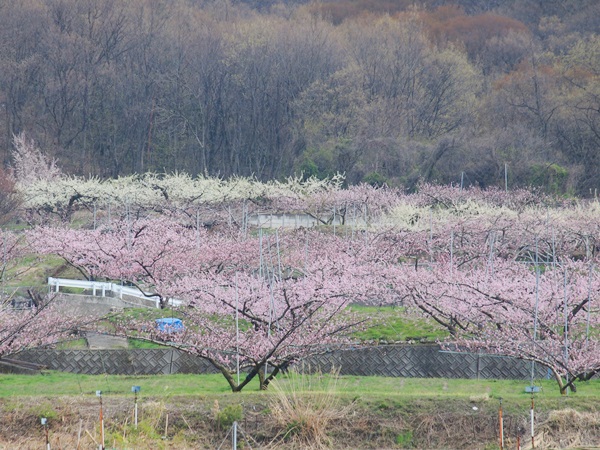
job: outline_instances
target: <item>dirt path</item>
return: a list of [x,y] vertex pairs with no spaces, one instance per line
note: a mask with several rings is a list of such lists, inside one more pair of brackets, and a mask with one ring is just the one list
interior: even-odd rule
[[89,349],[128,349],[128,342],[126,338],[119,337],[93,332],[86,332],[86,341],[87,339]]

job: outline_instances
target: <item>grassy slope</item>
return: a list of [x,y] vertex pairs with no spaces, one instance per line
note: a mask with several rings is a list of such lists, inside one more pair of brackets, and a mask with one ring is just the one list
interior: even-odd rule
[[372,342],[370,341],[385,342],[430,342],[442,339],[448,336],[447,332],[443,330],[432,321],[424,318],[416,318],[411,316],[406,313],[406,309],[401,307],[384,307],[353,305],[349,308],[356,314],[363,317],[370,317],[372,320],[371,324],[366,330],[355,333],[355,337],[363,341]]

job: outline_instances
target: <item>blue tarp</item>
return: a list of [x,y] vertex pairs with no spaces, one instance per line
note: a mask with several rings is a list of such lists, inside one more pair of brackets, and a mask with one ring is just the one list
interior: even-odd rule
[[162,332],[179,332],[184,330],[184,325],[181,319],[175,318],[163,318],[159,319],[156,319],[157,329]]

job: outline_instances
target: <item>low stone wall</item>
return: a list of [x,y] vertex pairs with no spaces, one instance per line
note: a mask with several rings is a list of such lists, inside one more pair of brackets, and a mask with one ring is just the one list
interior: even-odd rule
[[[474,354],[442,352],[438,345],[390,345],[359,348],[333,352],[311,357],[301,363],[304,370],[328,372],[334,367],[344,375],[403,377],[431,377],[477,379],[530,379],[531,363],[513,358]],[[11,358],[45,366],[49,369],[84,374],[119,374],[134,375],[188,373],[212,373],[216,370],[205,360],[187,354],[175,349],[137,349],[135,350],[33,350],[11,356]],[[536,365],[536,378],[547,377],[547,369]]]

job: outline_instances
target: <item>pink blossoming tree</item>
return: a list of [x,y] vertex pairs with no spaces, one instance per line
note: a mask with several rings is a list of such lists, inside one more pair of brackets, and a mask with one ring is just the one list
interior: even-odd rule
[[[339,237],[304,231],[244,238],[236,233],[213,233],[187,227],[174,221],[162,218],[150,221],[124,222],[109,228],[86,230],[39,228],[28,236],[39,252],[58,254],[90,276],[122,279],[136,283],[145,292],[155,292],[160,296],[162,306],[167,308],[169,297],[184,302],[177,312],[184,320],[186,331],[178,333],[160,333],[152,323],[128,321],[120,324],[120,331],[159,342],[168,341],[182,350],[205,358],[224,375],[233,391],[239,391],[257,376],[263,389],[287,365],[305,356],[330,350],[346,343],[346,335],[361,323],[346,312],[346,305],[364,299],[371,290],[369,268],[361,263],[362,242],[349,242]],[[247,373],[243,379],[236,378],[240,371]]]
[[553,264],[545,264],[486,256],[449,260],[447,253],[432,261],[425,260],[422,264],[397,264],[395,257],[382,272],[382,281],[389,291],[382,294],[391,301],[400,303],[432,319],[451,333],[451,338],[443,345],[456,351],[483,352],[514,357],[534,362],[550,369],[562,393],[575,388],[574,382],[587,380],[600,371],[600,342],[595,331],[600,327],[599,303],[600,299],[600,276],[594,261],[576,261],[572,259],[563,259]]
[[11,280],[8,273],[10,269],[10,276],[21,271],[15,271],[17,263],[26,252],[26,248],[22,238],[12,233],[3,230],[0,234],[0,247],[1,269],[0,274],[3,290],[0,296],[0,359],[22,351],[26,349],[55,343],[67,337],[79,323],[77,317],[72,317],[62,309],[58,307],[55,297],[48,297],[28,289],[26,297],[17,295],[17,291],[5,286],[3,282]]

